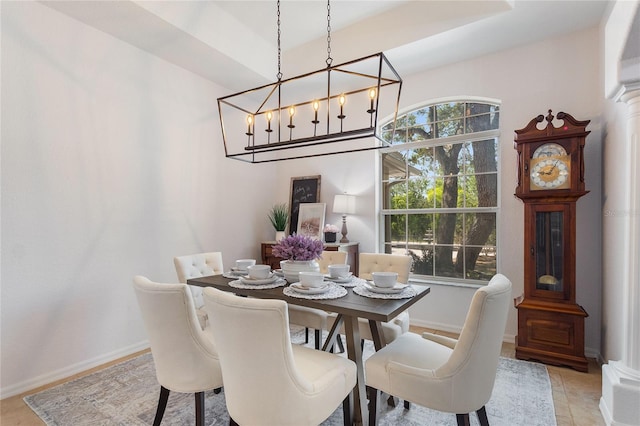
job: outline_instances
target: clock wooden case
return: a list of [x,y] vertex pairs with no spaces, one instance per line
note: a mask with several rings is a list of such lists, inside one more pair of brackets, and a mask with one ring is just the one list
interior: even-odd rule
[[[584,176],[584,148],[586,137],[589,133],[586,128],[590,121],[578,121],[567,113],[559,112],[556,117],[564,123],[558,127],[553,126],[554,117],[550,109],[547,116],[540,115],[530,121],[526,127],[515,131],[514,145],[518,155],[518,184],[514,194],[524,202],[524,298],[517,304],[518,314],[518,333],[516,347],[516,357],[520,359],[533,359],[555,365],[565,365],[580,371],[588,371],[588,362],[584,355],[584,318],[589,315],[576,302],[575,252],[576,216],[576,201],[586,194]],[[543,129],[537,128],[544,120],[548,121]]]

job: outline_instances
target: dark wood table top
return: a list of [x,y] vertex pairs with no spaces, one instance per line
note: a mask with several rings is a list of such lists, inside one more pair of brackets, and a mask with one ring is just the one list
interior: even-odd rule
[[204,277],[188,279],[186,284],[203,287],[212,287],[244,296],[285,300],[287,303],[314,308],[345,315],[383,322],[388,322],[415,303],[430,292],[430,288],[426,286],[412,285],[418,294],[412,298],[402,299],[381,299],[365,297],[354,293],[352,288],[347,288],[347,295],[337,299],[305,299],[286,296],[283,292],[283,286],[271,289],[242,289],[229,286],[228,283],[233,280],[220,275],[213,275]]

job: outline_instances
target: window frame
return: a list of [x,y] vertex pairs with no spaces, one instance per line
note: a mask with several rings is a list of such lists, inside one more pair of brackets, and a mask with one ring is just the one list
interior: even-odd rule
[[[383,253],[385,252],[385,217],[393,214],[406,215],[414,214],[463,213],[469,213],[490,212],[495,214],[495,263],[496,271],[500,271],[501,255],[500,251],[501,207],[501,138],[500,121],[498,121],[498,128],[471,133],[399,143],[395,142],[379,150],[376,157],[376,203],[378,212],[376,216],[378,224],[376,237],[378,250]],[[385,184],[389,181],[383,179],[383,155],[392,152],[403,152],[419,148],[440,146],[455,143],[475,142],[494,139],[496,143],[496,205],[492,207],[477,207],[443,208],[434,207],[423,209],[410,208],[400,209],[390,209],[384,208],[385,196]],[[496,99],[473,97],[458,97],[431,100],[423,103],[413,105],[398,112],[398,117],[403,117],[415,111],[441,104],[454,103],[482,103],[498,107],[498,113],[502,115],[502,103]],[[419,275],[412,272],[410,276],[410,281],[414,282],[466,287],[479,287],[487,284],[488,280],[425,275]],[[404,242],[405,248],[411,247],[411,243],[407,232]],[[384,121],[380,126],[381,128],[390,123],[391,119]],[[407,175],[404,180],[409,181],[411,176]],[[466,131],[466,123],[463,119],[463,125]],[[476,117],[476,113],[468,117]]]

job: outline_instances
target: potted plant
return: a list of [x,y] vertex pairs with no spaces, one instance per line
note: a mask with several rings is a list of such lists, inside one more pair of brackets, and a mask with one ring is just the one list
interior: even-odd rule
[[276,236],[275,240],[278,241],[282,239],[285,235],[285,232],[288,221],[288,205],[284,203],[282,204],[277,204],[272,207],[268,215],[268,217],[276,231]]
[[330,243],[335,243],[336,241],[336,237],[337,233],[339,230],[337,226],[331,224],[327,224],[324,229],[324,234],[325,242]]
[[321,257],[324,246],[323,241],[306,236],[293,234],[282,239],[276,244],[272,246],[272,254],[277,257],[284,259],[281,263],[282,271],[287,281],[291,283],[298,281],[298,273],[304,271],[319,272],[319,265],[316,260]]

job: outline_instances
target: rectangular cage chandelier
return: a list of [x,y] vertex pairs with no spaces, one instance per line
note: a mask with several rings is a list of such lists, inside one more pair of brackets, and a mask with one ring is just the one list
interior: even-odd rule
[[218,103],[223,140],[226,157],[253,163],[259,163],[353,152],[382,148],[388,145],[378,132],[378,117],[393,117],[394,124],[397,116],[402,80],[383,53],[379,53],[309,73],[219,98]]

